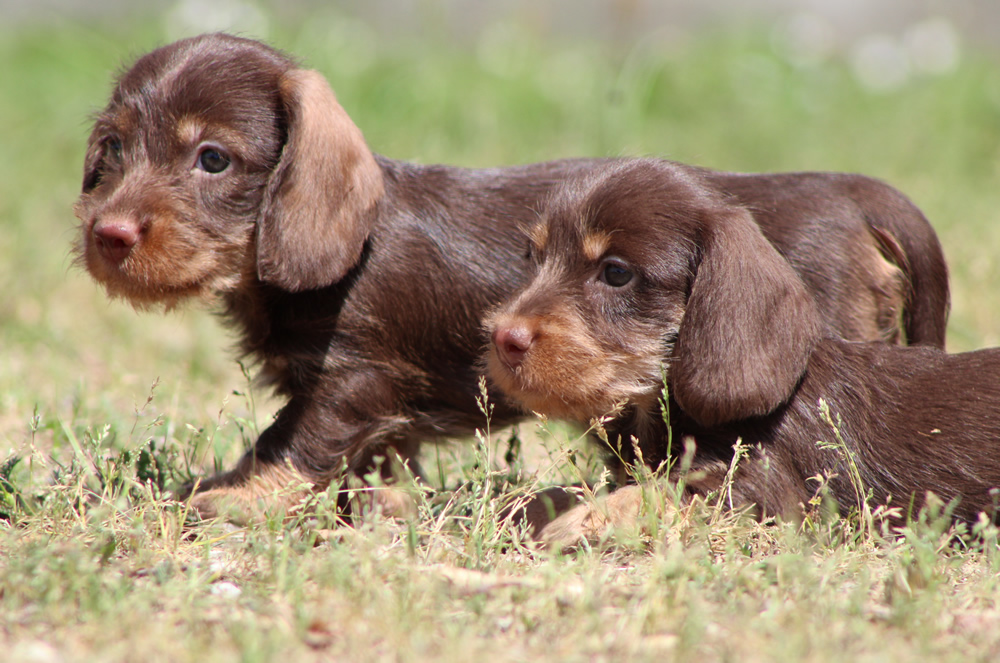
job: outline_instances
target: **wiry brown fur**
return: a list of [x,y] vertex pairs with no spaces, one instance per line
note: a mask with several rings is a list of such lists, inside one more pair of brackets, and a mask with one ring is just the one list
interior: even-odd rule
[[[572,399],[574,419],[600,417],[608,410],[607,385],[589,379],[635,365],[635,348],[659,347],[658,363],[643,359],[646,368],[638,378],[624,370],[628,387],[618,390],[622,410],[607,426],[611,439],[620,438],[627,454],[634,436],[643,459],[655,467],[677,454],[686,438],[695,442],[693,470],[701,476],[687,488],[690,497],[721,488],[738,440],[749,447],[749,455],[739,463],[727,502],[737,507],[754,506],[761,515],[797,515],[819,487],[811,478],[828,475],[830,495],[845,509],[858,503],[846,455],[856,462],[863,492],[871,489],[875,502],[901,506],[900,519],[924,505],[929,490],[945,501],[957,500],[954,517],[973,521],[981,511],[995,517],[1000,476],[1000,382],[1000,348],[949,356],[939,348],[845,341],[826,325],[804,280],[767,240],[745,210],[731,204],[706,178],[681,167],[637,159],[601,173],[577,178],[555,194],[542,216],[544,246],[537,245],[540,268],[533,282],[486,320],[493,339],[487,365],[495,383],[527,407],[545,414],[564,416],[563,400]],[[638,516],[640,490],[612,494],[603,504],[579,506],[546,526],[539,538],[556,546],[602,535],[617,522],[628,524]],[[655,398],[665,376],[669,389],[669,427]],[[593,256],[586,238],[593,234],[611,238],[602,255]],[[822,448],[817,441],[837,442],[842,436],[846,451]],[[821,400],[829,409],[830,422],[820,408]]]
[[[212,299],[238,337],[242,354],[258,362],[264,380],[289,401],[234,470],[202,482],[193,504],[204,513],[214,513],[216,502],[261,503],[256,477],[290,465],[306,481],[323,488],[337,472],[367,473],[376,456],[398,454],[409,460],[423,441],[470,434],[483,420],[476,403],[479,353],[486,341],[479,323],[484,312],[525,284],[533,270],[520,228],[530,224],[555,185],[571,175],[614,168],[615,160],[570,160],[491,170],[412,165],[374,155],[322,77],[261,43],[223,35],[208,35],[175,43],[144,56],[120,76],[108,106],[97,116],[85,159],[83,192],[75,209],[80,219],[79,260],[108,293],[142,308],[198,297]],[[898,312],[906,311],[905,334],[914,341],[941,345],[947,306],[946,279],[904,289],[906,265],[883,250],[872,228],[884,227],[912,263],[943,265],[936,239],[920,213],[889,187],[865,179],[823,175],[753,176],[703,172],[725,194],[745,202],[787,259],[815,278],[809,284],[830,324],[850,337],[899,336]],[[493,413],[495,426],[517,421],[521,412],[500,402]],[[220,173],[205,169],[206,150],[215,150],[231,161]],[[798,194],[813,201],[793,209],[781,200]]]

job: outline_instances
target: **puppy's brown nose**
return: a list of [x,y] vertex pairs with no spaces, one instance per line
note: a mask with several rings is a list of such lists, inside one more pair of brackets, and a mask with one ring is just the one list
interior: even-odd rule
[[535,340],[536,336],[535,331],[527,325],[523,324],[505,325],[497,327],[492,334],[492,340],[501,361],[510,368],[514,369],[520,366]]
[[137,224],[127,219],[117,218],[98,221],[93,228],[93,233],[96,246],[102,255],[107,259],[114,262],[121,262],[127,257],[139,240],[140,231]]

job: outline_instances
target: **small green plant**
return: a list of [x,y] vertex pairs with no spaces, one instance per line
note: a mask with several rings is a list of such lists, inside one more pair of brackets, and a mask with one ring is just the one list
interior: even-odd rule
[[23,495],[13,476],[15,470],[23,459],[17,455],[12,455],[0,465],[0,518],[9,522],[15,522],[19,514],[24,512],[26,506]]
[[842,420],[839,413],[832,413],[826,400],[821,398],[818,403],[819,414],[822,420],[829,426],[834,437],[832,442],[824,441],[817,441],[817,446],[822,449],[833,451],[840,456],[847,470],[847,475],[854,492],[855,500],[848,518],[858,520],[860,534],[870,540],[875,538],[878,532],[876,524],[877,519],[871,507],[872,491],[865,484],[854,454],[841,435]]

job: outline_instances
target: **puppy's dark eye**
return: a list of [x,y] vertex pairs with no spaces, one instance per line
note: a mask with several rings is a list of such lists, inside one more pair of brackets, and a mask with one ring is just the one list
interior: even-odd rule
[[227,156],[217,149],[213,148],[205,148],[200,152],[197,162],[197,167],[206,172],[212,174],[220,173],[227,169],[230,164],[230,160]]
[[622,287],[629,283],[633,278],[633,272],[629,270],[625,264],[618,262],[610,262],[605,265],[601,278],[604,282],[613,287]]
[[122,143],[120,139],[116,137],[112,137],[107,139],[105,143],[107,156],[108,156],[116,160],[120,159],[122,150]]

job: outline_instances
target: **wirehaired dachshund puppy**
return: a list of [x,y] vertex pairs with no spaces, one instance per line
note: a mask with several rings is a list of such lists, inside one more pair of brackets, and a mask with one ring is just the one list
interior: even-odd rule
[[[694,468],[702,477],[688,485],[688,496],[720,489],[732,461],[737,440],[748,446],[748,456],[739,461],[728,499],[736,507],[754,505],[761,515],[795,515],[817,492],[811,477],[827,474],[829,492],[842,509],[858,504],[857,482],[880,504],[890,500],[902,519],[924,505],[929,490],[945,501],[957,500],[954,517],[974,521],[980,512],[995,516],[1000,474],[1000,348],[948,356],[940,348],[843,341],[819,313],[816,299],[794,268],[765,237],[752,214],[703,173],[661,161],[635,160],[573,178],[554,197],[528,235],[538,274],[526,288],[488,316],[485,325],[493,340],[486,359],[491,381],[526,410],[585,422],[614,412],[607,428],[611,441],[620,437],[625,453],[633,436],[644,460],[656,468],[687,439],[695,441]],[[638,517],[641,490],[627,487],[611,494],[605,504],[579,506],[546,525],[539,538],[556,546],[602,536],[608,526]],[[669,425],[662,415],[664,377],[668,388]],[[858,465],[854,484],[847,457]]]
[[[107,107],[97,115],[85,156],[83,189],[75,210],[80,221],[78,260],[107,292],[140,308],[172,307],[188,299],[211,300],[240,339],[240,351],[259,365],[261,376],[287,403],[233,470],[200,482],[191,504],[204,516],[232,507],[252,519],[263,508],[282,505],[274,490],[305,481],[320,490],[342,471],[364,476],[381,457],[413,458],[421,442],[468,435],[484,422],[477,406],[478,357],[487,340],[481,329],[482,314],[526,284],[534,269],[520,228],[532,221],[554,187],[569,176],[615,168],[613,160],[569,160],[490,170],[413,165],[373,154],[321,75],[264,44],[219,33],[176,42],[143,56],[119,77]],[[848,338],[943,344],[948,295],[946,269],[938,241],[923,215],[892,188],[865,178],[817,174],[758,176],[696,171],[736,203],[745,207],[807,283],[825,322]],[[522,416],[518,409],[497,404],[494,425],[510,424]]]

